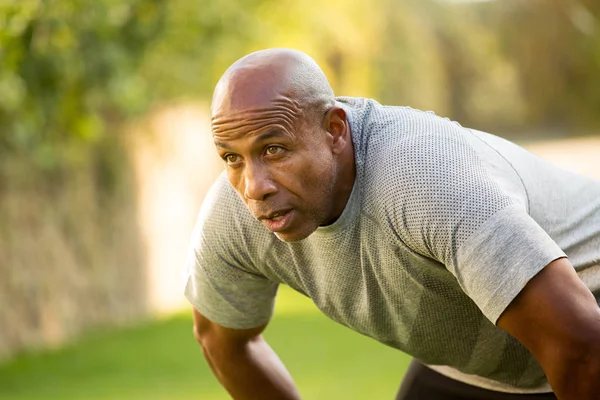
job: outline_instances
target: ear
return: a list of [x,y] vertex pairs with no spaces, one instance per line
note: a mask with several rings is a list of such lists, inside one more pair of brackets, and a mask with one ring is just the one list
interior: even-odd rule
[[334,106],[328,110],[323,121],[323,127],[330,136],[332,141],[332,152],[335,154],[341,154],[345,148],[349,140],[351,140],[348,123],[347,122],[346,113],[342,108]]

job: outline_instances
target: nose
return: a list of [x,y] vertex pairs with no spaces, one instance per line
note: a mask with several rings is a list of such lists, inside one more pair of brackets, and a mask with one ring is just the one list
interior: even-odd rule
[[267,168],[260,163],[248,163],[248,164],[244,172],[244,181],[245,185],[244,192],[245,197],[250,200],[260,201],[264,200],[271,195],[277,192],[277,187],[270,174]]

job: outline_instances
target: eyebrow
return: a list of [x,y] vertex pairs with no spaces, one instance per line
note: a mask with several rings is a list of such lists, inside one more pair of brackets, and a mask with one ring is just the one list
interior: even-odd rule
[[[287,137],[288,135],[284,133],[279,130],[270,130],[272,131],[268,131],[261,134],[256,138],[255,142],[259,142],[278,137]],[[231,149],[231,147],[228,143],[215,141],[215,143],[214,141],[215,146],[220,147],[226,149]]]
[[220,142],[216,142],[216,141],[214,142],[215,146],[220,147],[226,149],[230,149],[231,147],[226,143]]

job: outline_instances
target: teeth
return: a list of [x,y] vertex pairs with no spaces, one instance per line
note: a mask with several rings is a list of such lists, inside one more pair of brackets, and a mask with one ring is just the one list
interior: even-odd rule
[[284,217],[280,216],[278,215],[280,214],[275,214],[272,219],[272,220],[277,221],[281,220]]

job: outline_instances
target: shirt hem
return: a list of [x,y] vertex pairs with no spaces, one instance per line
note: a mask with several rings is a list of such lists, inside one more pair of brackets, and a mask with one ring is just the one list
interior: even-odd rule
[[473,386],[498,392],[517,394],[528,394],[551,393],[553,392],[548,382],[540,386],[529,388],[521,388],[506,384],[476,375],[468,374],[459,371],[452,367],[439,365],[430,365],[424,364],[429,368],[451,379]]

